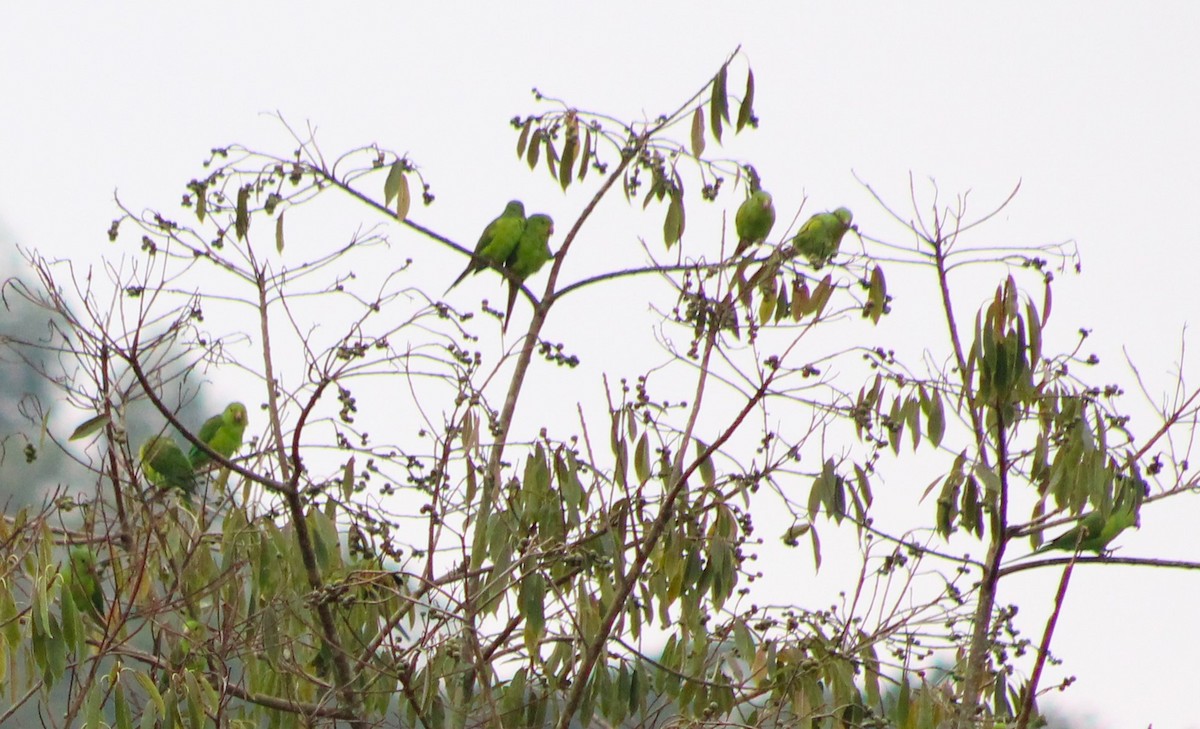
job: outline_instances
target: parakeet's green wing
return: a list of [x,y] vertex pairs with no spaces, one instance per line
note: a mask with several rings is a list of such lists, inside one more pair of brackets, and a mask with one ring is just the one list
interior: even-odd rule
[[1100,511],[1093,511],[1080,520],[1076,525],[1055,539],[1039,548],[1038,552],[1053,550],[1078,551],[1089,551],[1102,554],[1113,539],[1128,528],[1135,525],[1137,521],[1136,510],[1131,506],[1115,509],[1106,519]]
[[771,195],[763,190],[757,190],[746,199],[739,208],[735,216],[735,227],[739,240],[735,255],[739,254],[752,244],[766,239],[775,221],[775,212]]
[[[248,417],[245,405],[235,402],[226,407],[222,414],[208,419],[201,428],[198,437],[218,453],[228,459],[240,447]],[[189,454],[193,468],[199,468],[210,460],[207,453],[194,445]]]
[[841,241],[849,227],[852,220],[852,213],[844,207],[831,212],[815,214],[807,220],[793,239],[793,246],[796,253],[804,256],[814,268],[820,269],[834,257],[840,247]]
[[548,241],[553,232],[553,221],[548,215],[536,214],[527,219],[525,230],[519,243],[506,262],[506,267],[518,281],[509,280],[509,293],[503,329],[506,330],[519,290],[520,284],[541,269],[543,265],[553,257]]
[[[196,435],[199,440],[206,443],[210,441],[222,424],[222,415],[216,415],[207,419],[202,425]],[[198,447],[193,445],[189,453],[189,456],[193,466],[198,467],[209,460],[209,456]]]
[[515,200],[508,203],[503,213],[486,226],[477,244],[471,260],[463,271],[448,288],[447,292],[461,282],[467,275],[478,272],[490,266],[502,266],[517,246],[525,227],[524,203]]
[[154,436],[146,441],[139,451],[143,473],[151,483],[166,488],[178,488],[190,496],[195,490],[195,473],[191,462],[173,439],[163,436]]
[[1038,551],[1061,550],[1072,551],[1088,549],[1085,545],[1099,537],[1105,522],[1103,515],[1098,511],[1093,511],[1078,521],[1072,528],[1041,547]]

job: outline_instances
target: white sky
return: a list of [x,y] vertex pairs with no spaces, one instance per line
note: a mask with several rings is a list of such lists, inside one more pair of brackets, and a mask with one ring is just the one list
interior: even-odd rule
[[[1084,277],[1059,277],[1054,316],[1062,334],[1087,325],[1113,380],[1125,345],[1158,391],[1170,386],[1183,326],[1196,320],[1200,233],[1186,222],[1200,195],[1200,3],[1000,3],[980,10],[960,3],[756,3],[735,13],[735,3],[529,3],[514,11],[498,4],[436,3],[241,3],[143,4],[7,4],[0,13],[0,233],[43,252],[93,262],[115,252],[103,234],[114,215],[112,191],[135,208],[173,206],[209,147],[237,141],[283,153],[293,146],[266,112],[280,111],[294,124],[316,123],[326,152],[370,142],[411,153],[434,185],[438,204],[412,217],[468,244],[509,197],[519,196],[564,221],[583,204],[579,191],[563,196],[517,161],[508,118],[534,110],[530,86],[578,105],[627,117],[655,116],[693,93],[739,43],[755,70],[760,130],[732,142],[727,153],[755,161],[786,223],[806,192],[817,210],[847,203],[865,231],[897,234],[852,176],[853,171],[902,206],[910,172],[919,180],[933,177],[947,198],[970,188],[977,212],[997,203],[1022,179],[1018,200],[988,231],[999,240],[1030,244],[1075,239],[1083,252]],[[1193,697],[1200,637],[1194,627],[1200,574],[1093,567],[1077,570],[1054,648],[1080,680],[1056,705],[1093,718],[1096,727],[1200,727]],[[1177,499],[1171,508],[1146,509],[1141,532],[1121,538],[1128,554],[1197,557],[1196,505]],[[1037,616],[1051,600],[1052,576],[1013,580],[1006,596]],[[421,260],[419,242],[392,231],[440,281],[463,263],[442,252]],[[644,307],[610,300],[612,316],[638,315]],[[661,211],[642,219],[647,237],[657,242]],[[991,290],[959,299],[968,311]],[[578,351],[594,354],[604,343],[584,341]],[[633,235],[616,243],[637,257]],[[572,332],[561,325],[547,334],[565,340]],[[583,253],[567,272],[587,270]]]

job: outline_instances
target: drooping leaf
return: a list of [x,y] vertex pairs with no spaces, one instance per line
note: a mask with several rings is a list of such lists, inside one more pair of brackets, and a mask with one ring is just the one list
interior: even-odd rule
[[109,415],[105,414],[100,414],[88,419],[74,430],[69,438],[70,441],[76,441],[87,437],[97,432],[107,425],[110,421]]
[[811,295],[809,307],[815,318],[819,318],[823,312],[831,297],[834,288],[832,275],[827,275],[817,286]]
[[532,654],[536,652],[538,644],[544,635],[545,629],[544,603],[546,594],[545,578],[539,572],[531,572],[523,577],[520,584],[518,599],[519,612],[525,621],[524,637],[527,650]]
[[239,240],[244,240],[248,232],[250,221],[250,215],[248,209],[250,186],[246,185],[239,188],[237,195],[235,218],[235,231],[236,235]]
[[384,184],[385,207],[390,206],[392,200],[397,196],[401,182],[404,176],[405,166],[402,160],[398,159],[391,165]]
[[523,125],[518,139],[517,150],[517,155],[519,159],[525,157],[526,148],[533,125],[533,119],[531,116]]
[[663,230],[665,242],[668,248],[680,241],[684,228],[684,211],[682,203],[678,196],[672,195],[664,222]]
[[200,182],[195,184],[193,188],[196,196],[196,213],[199,222],[203,223],[207,212],[207,182]]
[[343,499],[348,503],[351,499],[353,495],[355,482],[355,456],[351,455],[343,468],[340,491]]
[[396,218],[401,221],[406,220],[410,210],[411,202],[411,194],[407,174],[401,177],[396,199]]
[[526,160],[528,165],[531,170],[535,168],[539,160],[540,152],[540,147],[544,134],[543,130],[537,129],[532,134],[526,153]]
[[586,129],[585,139],[580,160],[578,175],[577,179],[581,182],[586,178],[590,165],[590,160],[592,152],[592,131],[589,125]]
[[281,211],[276,220],[275,231],[275,239],[277,252],[282,253],[284,246],[284,221],[285,211]]
[[551,177],[557,179],[558,175],[557,167],[559,159],[559,154],[555,146],[553,141],[547,133],[544,137],[546,149],[546,166]]
[[713,81],[710,102],[710,125],[714,137],[720,144],[722,135],[722,119],[728,119],[728,104],[726,88],[726,67],[723,66]]
[[561,158],[559,162],[558,178],[561,188],[565,191],[572,179],[574,172],[574,163],[579,151],[579,142],[578,123],[574,113],[569,113],[566,120],[565,140]]
[[754,83],[754,78],[752,70],[748,70],[746,85],[745,91],[739,109],[736,125],[736,130],[740,132],[745,125],[749,122],[753,115]]
[[691,146],[692,154],[698,158],[702,156],[705,148],[704,119],[704,114],[703,109],[698,107],[693,114],[691,133]]
[[881,266],[876,265],[872,270],[869,288],[867,312],[873,323],[877,324],[885,311],[886,299],[886,283]]
[[647,433],[643,432],[637,442],[635,447],[634,464],[634,470],[639,483],[643,484],[650,478],[650,467],[649,446]]

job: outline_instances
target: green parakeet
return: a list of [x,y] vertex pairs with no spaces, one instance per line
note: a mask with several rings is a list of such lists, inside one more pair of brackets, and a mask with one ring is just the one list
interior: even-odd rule
[[739,239],[735,255],[739,255],[752,244],[765,240],[775,221],[775,212],[771,195],[759,188],[751,194],[739,207],[735,216],[735,226]]
[[814,215],[807,220],[793,239],[793,246],[796,254],[805,256],[814,269],[819,269],[829,262],[837,252],[844,234],[851,228],[852,212],[843,206],[834,211]]
[[1100,511],[1093,511],[1082,518],[1071,529],[1039,548],[1038,552],[1051,550],[1080,551],[1091,551],[1102,555],[1108,544],[1124,530],[1137,524],[1138,520],[1136,509],[1130,504],[1113,510],[1106,519]]
[[[199,439],[228,460],[240,446],[248,417],[245,406],[241,403],[235,402],[227,406],[221,414],[212,417],[205,421],[197,435]],[[189,454],[192,466],[197,469],[211,461],[208,455],[197,446],[193,446]]]
[[506,269],[517,279],[508,281],[510,287],[504,323],[505,330],[514,307],[520,284],[539,270],[552,256],[548,242],[549,238],[553,233],[553,220],[546,214],[536,214],[529,217],[519,242],[506,262]]
[[70,596],[79,612],[90,616],[99,622],[103,623],[105,614],[104,597],[100,584],[95,552],[89,546],[75,545],[69,551],[69,563],[64,574],[64,582]]
[[458,284],[469,274],[478,272],[489,267],[498,267],[505,264],[517,247],[526,224],[523,203],[514,199],[508,203],[503,213],[489,224],[484,230],[476,246],[472,259],[463,271],[448,288],[447,292]]
[[174,439],[160,435],[151,437],[140,447],[139,454],[143,473],[151,483],[164,488],[174,488],[179,489],[189,496],[195,492],[196,484],[194,469],[190,460],[183,452]]

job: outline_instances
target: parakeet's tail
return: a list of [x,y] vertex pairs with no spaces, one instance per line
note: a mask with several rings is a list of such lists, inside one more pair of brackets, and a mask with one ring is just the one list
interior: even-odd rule
[[513,311],[520,286],[514,281],[509,281],[509,293],[507,303],[505,316],[502,327],[502,333],[506,333],[508,325],[511,319],[511,315]]
[[474,270],[476,270],[474,260],[472,260],[457,278],[450,285],[446,290],[443,295],[447,294],[460,283]]

